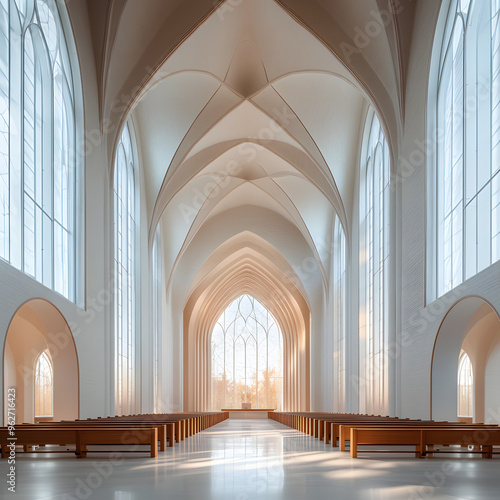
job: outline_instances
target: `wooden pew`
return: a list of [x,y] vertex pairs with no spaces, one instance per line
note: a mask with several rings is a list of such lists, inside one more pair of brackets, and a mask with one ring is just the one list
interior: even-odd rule
[[[58,445],[62,443],[76,446],[73,452],[80,457],[86,457],[89,445],[107,445],[130,444],[141,445],[146,444],[151,446],[150,456],[155,458],[158,454],[158,441],[160,446],[160,451],[166,451],[167,442],[172,447],[174,443],[182,440],[229,418],[229,414],[225,412],[208,412],[200,413],[185,412],[181,413],[134,415],[82,420],[58,422],[47,422],[32,424],[19,424],[15,426],[16,445],[22,445],[25,452],[31,451],[33,446]],[[0,428],[0,444],[3,458],[10,453],[7,428]],[[66,452],[69,450],[45,450],[44,452]],[[151,441],[153,431],[155,438],[154,451]]]
[[152,423],[156,422],[167,425],[167,435],[170,446],[174,446],[174,442],[180,443],[184,439],[221,422],[229,418],[229,412],[207,412],[199,413],[184,412],[180,413],[145,414],[124,416],[108,417],[105,419],[90,419],[87,421],[98,422],[106,421],[117,422],[137,422],[146,421]]
[[158,439],[160,451],[165,451],[167,446],[167,442],[172,439],[167,428],[168,424],[156,422],[143,421],[134,423],[128,422],[111,421],[103,420],[96,422],[86,420],[82,421],[75,421],[50,422],[31,424],[21,424],[14,427],[17,429],[22,428],[51,429],[55,427],[60,427],[69,428],[73,427],[84,428],[106,427],[115,428],[130,428],[130,426],[144,428],[156,428],[158,431]]
[[413,422],[398,423],[397,426],[390,422],[347,422],[340,425],[339,432],[339,451],[346,452],[346,442],[350,440],[350,429],[355,428],[399,428],[403,429],[410,428],[430,429],[437,428],[464,429],[468,429],[471,433],[492,428],[498,428],[498,426],[491,426],[483,424],[464,424],[456,422],[437,422],[433,421]]
[[[351,427],[350,432],[350,453],[352,458],[357,458],[359,452],[378,452],[382,450],[359,450],[359,446],[365,445],[370,446],[413,446],[416,448],[410,451],[418,458],[437,452],[433,449],[437,445],[443,445],[476,446],[481,447],[482,458],[492,458],[494,446],[500,445],[500,428],[497,426],[483,427],[479,433],[476,428],[467,427],[443,427],[438,426],[425,428],[419,427],[409,427],[405,428],[399,427]],[[408,452],[407,450],[388,450],[389,453]],[[447,451],[449,453],[456,453],[456,451]],[[427,447],[431,448],[429,453]]]
[[324,439],[326,444],[332,442],[332,446],[337,446],[338,434],[338,424],[345,422],[370,421],[391,421],[398,422],[407,420],[401,420],[396,417],[384,417],[376,415],[362,415],[344,414],[322,413],[283,413],[279,412],[274,414],[269,413],[269,418],[296,429],[300,431],[320,439]]
[[[497,445],[497,437],[500,432],[500,427],[481,424],[474,424],[466,422],[443,422],[414,420],[385,417],[378,415],[361,415],[326,413],[300,412],[293,413],[287,412],[274,412],[268,414],[269,418],[314,437],[323,438],[327,444],[330,440],[334,447],[339,441],[339,451],[345,451],[346,442],[351,439],[352,429],[356,430],[355,436],[357,441],[351,447],[351,453],[356,456],[359,452],[358,446],[364,444],[383,446],[397,445],[415,447],[412,451],[417,456],[433,456],[436,452],[433,448],[437,445],[447,445],[473,446],[481,449],[482,457],[491,457],[493,453],[493,446]],[[484,435],[489,436],[486,442]],[[364,438],[367,442],[360,440]]]
[[[5,458],[9,456],[10,451],[9,444],[14,442],[17,447],[21,445],[29,448],[35,445],[59,445],[63,443],[75,446],[74,454],[83,458],[87,456],[89,445],[148,445],[150,449],[150,455],[153,459],[158,456],[158,431],[156,427],[145,428],[131,426],[127,427],[98,426],[88,427],[68,426],[45,428],[37,428],[35,423],[33,427],[15,426],[15,436],[10,436],[8,428],[0,428],[0,435],[1,457]],[[15,441],[10,441],[11,437],[15,437]],[[145,452],[137,449],[132,451]]]

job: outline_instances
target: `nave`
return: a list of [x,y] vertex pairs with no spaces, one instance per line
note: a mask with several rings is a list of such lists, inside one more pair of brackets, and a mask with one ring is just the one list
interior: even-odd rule
[[[212,500],[294,499],[393,500],[431,498],[437,500],[497,500],[500,483],[497,459],[483,460],[476,458],[437,458],[420,460],[387,454],[383,456],[366,455],[362,459],[354,460],[323,442],[270,420],[233,420],[229,419],[182,442],[153,459],[138,458],[134,455],[113,457],[107,454],[88,460],[78,460],[38,456],[34,459],[23,456],[18,457],[18,472],[20,479],[15,500],[70,500],[88,498],[94,500],[197,499]],[[7,461],[1,461],[0,474],[6,473]]]

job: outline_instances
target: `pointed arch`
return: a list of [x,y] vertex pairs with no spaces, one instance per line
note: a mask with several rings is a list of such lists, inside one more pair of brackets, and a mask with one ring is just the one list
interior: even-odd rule
[[457,411],[458,417],[474,417],[474,377],[472,364],[470,358],[466,352],[462,350],[460,356],[458,366],[458,406]]
[[[195,281],[184,309],[184,410],[203,411],[210,408],[211,379],[210,375],[211,341],[214,330],[219,341],[223,330],[217,327],[218,320],[230,304],[242,295],[250,295],[261,304],[275,320],[283,336],[283,411],[307,411],[310,407],[310,367],[309,363],[310,341],[310,311],[307,303],[298,286],[299,281],[291,266],[284,270],[275,263],[283,260],[276,250],[271,251],[275,259],[265,254],[270,251],[268,247],[264,250],[258,237],[246,234],[241,236],[242,248],[226,256],[222,248],[217,252],[219,263],[206,275],[201,270]],[[253,248],[248,245],[249,240],[257,245]]]
[[[265,307],[251,295],[243,294],[229,304],[217,321],[212,333],[211,342],[211,408],[215,411],[224,408],[239,408],[242,403],[251,403],[252,408],[275,409],[281,412],[282,406],[283,338],[277,322]],[[244,361],[240,366],[234,361],[240,358]],[[239,352],[238,348],[243,348],[243,352]]]
[[35,419],[53,417],[53,388],[54,384],[53,369],[53,365],[49,350],[48,348],[40,353],[36,361],[34,370],[35,376],[34,386],[35,388]]

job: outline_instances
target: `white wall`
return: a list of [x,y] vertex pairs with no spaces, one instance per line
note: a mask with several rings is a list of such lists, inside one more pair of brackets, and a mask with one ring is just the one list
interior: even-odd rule
[[491,423],[500,424],[500,392],[499,388],[500,378],[500,339],[491,352],[486,366],[485,375],[485,423]]
[[434,31],[440,2],[432,0],[422,0],[417,3],[406,93],[406,106],[402,153],[403,163],[400,157],[400,175],[397,181],[402,191],[401,220],[401,293],[397,297],[401,320],[401,329],[397,332],[402,346],[401,361],[401,417],[428,418],[430,414],[430,379],[432,352],[439,327],[448,310],[461,298],[477,295],[489,302],[496,310],[500,311],[500,262],[470,279],[454,290],[429,304],[426,297],[426,243],[427,239],[426,224],[426,155],[432,147],[432,143],[424,147],[427,133],[426,118],[428,79]]
[[[80,388],[81,418],[108,415],[112,410],[110,391],[110,361],[109,329],[111,292],[109,258],[110,245],[109,204],[109,177],[107,167],[108,163],[103,154],[103,138],[100,131],[98,96],[94,56],[85,2],[66,2],[76,42],[76,49],[80,62],[83,91],[83,106],[77,110],[77,115],[82,117],[82,131],[78,143],[81,147],[80,159],[86,161],[80,185],[81,192],[86,194],[79,202],[79,207],[85,207],[85,225],[81,233],[85,259],[81,263],[81,276],[79,282],[85,307],[78,307],[0,260],[0,342],[3,346],[10,322],[18,308],[27,300],[37,297],[46,299],[57,307],[70,325],[76,343],[82,376]],[[74,71],[74,78],[78,81],[80,72]],[[0,411],[3,416],[3,398],[0,404]],[[69,29],[69,23],[63,20]]]

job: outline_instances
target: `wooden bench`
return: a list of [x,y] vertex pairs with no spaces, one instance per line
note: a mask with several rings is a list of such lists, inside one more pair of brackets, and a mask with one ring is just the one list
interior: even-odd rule
[[171,413],[149,414],[132,415],[111,417],[94,419],[89,419],[86,421],[95,422],[146,422],[164,424],[167,426],[167,438],[170,446],[174,446],[175,442],[179,443],[188,437],[192,436],[229,418],[228,412],[213,412],[197,413],[183,412],[181,413]]
[[481,432],[474,432],[479,429],[467,426],[462,428],[445,426],[446,427],[410,427],[405,428],[397,427],[350,427],[350,453],[352,458],[357,458],[359,452],[375,452],[404,453],[409,451],[393,450],[359,450],[359,446],[414,446],[415,450],[410,450],[418,458],[436,453],[434,446],[439,445],[477,446],[482,448],[481,455],[485,458],[492,458],[494,446],[500,445],[500,430],[499,426],[484,427],[480,428]]
[[[10,435],[7,428],[0,428],[0,435],[1,457],[5,458],[9,456],[11,443],[28,448],[37,445],[58,445],[62,443],[75,446],[74,453],[78,456],[83,458],[87,456],[89,445],[148,445],[150,449],[149,454],[153,458],[158,457],[158,431],[156,427],[147,428],[143,427],[126,427],[100,426],[88,427],[68,426],[45,428],[37,428],[37,423],[32,427],[15,426],[14,436]],[[144,452],[143,450],[133,449],[127,451]]]
[[386,417],[375,415],[334,414],[330,413],[285,413],[279,412],[274,414],[269,413],[268,417],[283,424],[320,439],[324,439],[326,444],[332,442],[332,446],[337,446],[338,436],[338,425],[345,422],[372,421],[377,421],[384,422],[389,421],[394,422],[407,421],[396,418]]
[[411,422],[399,423],[396,425],[390,422],[349,422],[340,425],[339,432],[339,451],[346,452],[346,442],[350,440],[350,432],[352,428],[396,428],[405,429],[410,428],[429,429],[438,428],[461,429],[467,429],[472,433],[492,428],[494,429],[499,427],[482,424],[473,424],[469,425],[456,422],[444,422],[426,421],[424,422]]
[[167,442],[172,442],[172,432],[169,432],[168,428],[168,424],[164,423],[144,421],[136,422],[124,422],[103,420],[98,422],[83,420],[85,421],[72,421],[50,422],[31,424],[22,424],[15,427],[16,429],[23,428],[50,429],[56,427],[70,427],[87,428],[91,429],[97,427],[131,428],[130,426],[144,428],[158,428],[158,441],[160,451],[165,451],[167,446]]
[[[412,451],[418,456],[432,456],[434,452],[434,447],[438,440],[431,432],[445,430],[450,433],[445,436],[452,440],[450,442],[443,445],[470,445],[480,449],[483,456],[490,456],[493,452],[488,443],[481,443],[481,437],[469,440],[464,439],[453,441],[453,431],[457,432],[456,437],[462,435],[482,436],[482,433],[492,431],[493,436],[500,428],[496,426],[490,426],[483,424],[470,424],[462,422],[443,422],[401,419],[376,415],[363,415],[303,412],[290,413],[282,412],[268,413],[269,418],[319,439],[324,439],[327,444],[330,440],[333,447],[338,443],[340,451],[345,451],[347,441],[351,440],[351,429],[367,429],[368,435],[371,429],[375,429],[374,433],[370,434],[371,444],[387,445],[410,445],[416,448]],[[430,432],[426,434],[428,440],[423,451],[420,432],[425,430]],[[386,429],[396,429],[400,434],[385,434]],[[376,434],[382,443],[377,443]],[[359,450],[355,450],[356,457]],[[407,429],[410,433],[404,434]],[[492,447],[496,443],[491,443]]]

